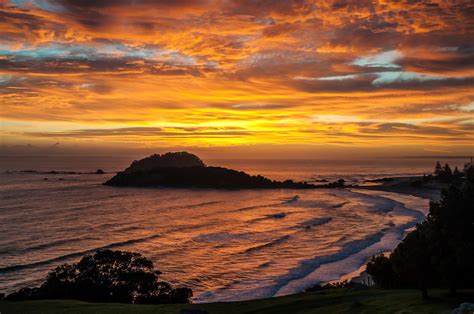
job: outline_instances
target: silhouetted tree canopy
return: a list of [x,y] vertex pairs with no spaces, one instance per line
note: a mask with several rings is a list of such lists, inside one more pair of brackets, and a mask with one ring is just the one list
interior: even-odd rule
[[474,177],[474,165],[471,163],[473,162],[469,162],[465,164],[463,168],[463,172],[465,177]]
[[[443,167],[440,163],[439,160],[436,164],[434,171],[435,178],[442,181],[449,182],[455,177],[451,168],[447,162]],[[460,175],[459,171],[457,169],[457,174]]]
[[441,202],[430,204],[430,212],[426,223],[429,229],[428,234],[433,246],[432,258],[434,263],[438,269],[441,281],[449,286],[451,292],[455,293],[456,289],[459,284],[464,285],[467,278],[474,280],[474,182],[473,176],[469,176],[464,184],[460,185],[453,184],[447,189],[443,191]]
[[459,170],[457,166],[455,166],[453,173],[453,177],[457,179],[458,179],[462,177],[462,174]]
[[398,284],[404,287],[418,287],[421,291],[423,299],[428,297],[427,290],[431,282],[435,277],[430,261],[430,244],[427,235],[424,231],[426,227],[422,224],[419,224],[416,229],[408,234],[405,238],[397,247],[390,256],[390,261],[392,265],[393,269],[397,276],[397,280]]
[[435,166],[434,171],[435,176],[438,176],[439,177],[442,173],[443,170],[441,165],[439,161],[438,160]]
[[75,299],[94,302],[139,303],[159,304],[164,303],[188,303],[192,295],[191,289],[185,288],[179,288],[173,289],[170,284],[159,280],[160,271],[154,270],[152,262],[138,253],[107,250],[100,250],[94,254],[83,257],[78,263],[61,265],[47,275],[45,282],[38,288],[24,288],[7,296],[7,300],[48,299]]
[[382,254],[378,256],[373,256],[371,261],[367,265],[367,273],[371,274],[376,285],[381,288],[390,288],[396,286],[396,275],[391,264],[390,259]]

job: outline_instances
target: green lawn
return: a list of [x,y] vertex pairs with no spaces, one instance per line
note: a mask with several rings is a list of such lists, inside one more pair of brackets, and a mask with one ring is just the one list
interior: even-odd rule
[[150,313],[179,313],[184,309],[199,309],[214,313],[232,314],[237,313],[288,313],[292,314],[299,313],[386,313],[448,313],[462,302],[474,302],[474,290],[465,291],[456,297],[449,297],[446,291],[430,291],[432,299],[428,301],[422,301],[419,292],[414,290],[351,290],[342,288],[268,299],[239,302],[201,304],[185,305],[139,305],[91,303],[67,300],[50,300],[19,302],[0,302],[0,314],[21,313]]

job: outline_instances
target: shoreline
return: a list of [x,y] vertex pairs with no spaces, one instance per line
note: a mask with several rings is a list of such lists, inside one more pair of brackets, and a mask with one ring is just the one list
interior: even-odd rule
[[[393,203],[393,208],[389,211],[393,215],[407,215],[413,217],[410,221],[389,229],[384,232],[380,231],[381,235],[379,239],[340,259],[324,262],[303,277],[293,279],[277,290],[273,297],[289,295],[296,293],[300,293],[313,286],[347,280],[370,286],[371,281],[369,277],[365,272],[365,268],[373,255],[390,252],[400,243],[405,236],[416,224],[424,219],[428,212],[429,204],[426,198],[393,192],[368,190],[364,190],[356,188],[346,189],[352,193],[373,197],[381,198]],[[333,268],[342,270],[340,273],[334,272]]]
[[[408,177],[399,177],[389,178],[393,180],[381,183],[380,185],[372,186],[358,186],[354,189],[394,193],[402,195],[407,195],[429,200],[430,201],[439,201],[441,195],[441,191],[444,186],[442,184],[438,184],[438,186],[424,187],[412,187],[413,182],[420,180],[421,176],[412,176]],[[343,275],[337,280],[326,282],[322,284],[339,282],[346,280],[353,283],[360,284],[370,287],[374,284],[370,275],[368,275],[365,269],[370,260],[370,258],[356,270]],[[390,254],[392,251],[383,252],[384,255]],[[417,209],[409,208],[415,210]]]

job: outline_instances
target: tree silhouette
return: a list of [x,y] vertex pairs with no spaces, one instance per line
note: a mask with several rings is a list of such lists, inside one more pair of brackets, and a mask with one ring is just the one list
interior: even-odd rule
[[452,170],[448,163],[446,163],[443,167],[438,161],[435,167],[434,172],[435,178],[442,181],[451,182],[454,177],[455,177]]
[[38,288],[25,288],[6,297],[11,300],[32,299],[75,299],[93,302],[142,303],[188,303],[193,291],[187,288],[173,289],[169,284],[158,280],[161,273],[155,270],[152,262],[138,253],[107,250],[100,250],[94,254],[83,257],[78,263],[61,265],[49,273],[44,283]]
[[468,278],[474,278],[474,240],[474,181],[472,176],[468,176],[464,184],[460,187],[453,184],[447,189],[443,190],[440,202],[431,204],[427,222],[430,228],[430,233],[431,241],[436,244],[436,250],[433,256],[442,278],[449,286],[451,293],[456,293],[457,286]]
[[448,163],[447,162],[443,168],[443,175],[446,180],[448,180],[452,178],[453,174],[451,169]]
[[423,299],[428,299],[428,289],[434,274],[429,260],[430,252],[429,240],[426,236],[425,232],[426,226],[419,224],[415,230],[408,234],[405,238],[397,247],[390,256],[390,261],[396,274],[399,276],[401,285],[407,287],[417,287],[420,289]]
[[434,172],[435,176],[439,177],[442,173],[443,170],[441,165],[439,161],[438,160],[435,166]]
[[465,177],[474,177],[474,167],[472,163],[473,162],[469,162],[465,164],[463,168],[463,172]]
[[462,178],[463,175],[459,170],[457,166],[456,165],[453,171],[453,175],[454,179],[458,179]]
[[391,288],[395,286],[396,279],[396,275],[393,269],[392,263],[391,263],[390,259],[382,254],[378,256],[373,256],[371,261],[367,265],[367,272],[372,276],[375,283],[378,287],[386,289]]

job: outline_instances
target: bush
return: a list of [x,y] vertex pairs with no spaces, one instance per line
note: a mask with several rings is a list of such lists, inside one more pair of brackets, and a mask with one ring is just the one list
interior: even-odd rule
[[83,257],[78,263],[61,265],[49,273],[44,283],[38,288],[24,288],[7,296],[7,300],[56,299],[74,299],[92,302],[141,303],[155,304],[168,303],[189,303],[192,293],[191,289],[185,288],[173,289],[168,283],[158,280],[161,273],[155,270],[152,262],[138,253],[107,250],[100,250],[94,254]]
[[395,286],[396,279],[396,275],[393,269],[390,259],[382,254],[378,256],[373,256],[371,261],[367,265],[366,270],[369,275],[371,275],[376,285],[380,288],[386,289],[391,288]]
[[321,284],[317,284],[306,289],[305,288],[305,292],[319,291],[324,290],[333,289],[346,288],[355,286],[357,284],[352,283],[347,280],[342,280],[344,281],[339,281],[331,283],[327,283],[322,285]]

